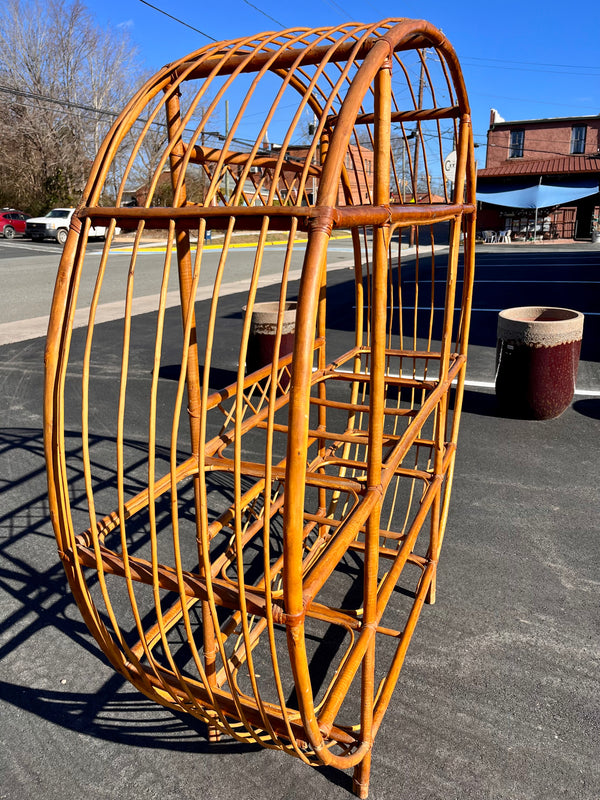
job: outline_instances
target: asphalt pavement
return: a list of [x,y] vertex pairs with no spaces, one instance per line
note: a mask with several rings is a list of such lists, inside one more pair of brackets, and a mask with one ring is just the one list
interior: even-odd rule
[[[600,438],[600,248],[581,244],[565,246],[491,245],[478,247],[471,350],[450,516],[439,569],[437,603],[423,610],[396,691],[374,746],[370,797],[375,800],[594,800],[600,799],[600,523],[598,442]],[[151,703],[113,672],[88,634],[66,585],[49,519],[42,440],[43,338],[10,342],[0,347],[1,415],[0,448],[0,800],[148,799],[289,800],[350,798],[351,777],[329,770],[312,769],[289,756],[230,741],[209,745],[203,725]],[[578,388],[571,407],[558,419],[544,422],[506,418],[497,410],[493,387],[496,318],[500,308],[531,303],[577,308],[586,314]],[[334,275],[342,290],[351,277],[340,268]],[[225,347],[219,362],[227,371],[230,357]]]

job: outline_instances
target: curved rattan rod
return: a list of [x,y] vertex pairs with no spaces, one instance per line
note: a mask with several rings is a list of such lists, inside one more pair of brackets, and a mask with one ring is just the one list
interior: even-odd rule
[[[269,68],[274,69],[289,69],[298,59],[303,66],[319,64],[329,54],[330,46],[323,46],[312,50],[307,56],[304,50],[296,50],[286,51],[277,56]],[[412,37],[398,46],[395,50],[408,50],[431,47],[434,42],[425,34]],[[186,79],[198,79],[207,77],[214,69],[217,57],[208,59],[196,68],[187,73]],[[254,56],[251,63],[246,63],[239,72],[252,72],[256,71],[273,59],[273,52],[266,52]],[[248,58],[244,53],[228,60],[227,65],[220,68],[219,74],[224,75],[237,70]],[[379,39],[369,39],[361,45],[360,49],[354,54],[354,61],[360,61],[364,59]],[[345,61],[349,59],[354,48],[354,43],[350,43],[337,49],[334,61]],[[173,74],[177,75],[178,70],[186,66],[182,65],[173,70]]]

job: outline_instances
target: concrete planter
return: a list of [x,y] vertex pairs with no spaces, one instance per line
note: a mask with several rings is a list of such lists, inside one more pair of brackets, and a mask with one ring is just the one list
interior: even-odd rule
[[562,308],[529,306],[509,309],[500,312],[498,322],[496,366],[496,393],[500,409],[508,415],[542,420],[556,418],[570,405],[574,392],[580,352],[584,317],[580,312]]
[[[261,302],[254,305],[251,322],[250,336],[248,341],[247,364],[248,372],[253,372],[269,364],[273,361],[276,338],[279,302]],[[279,351],[279,359],[293,351],[295,331],[296,309],[297,304],[293,302],[286,302],[283,314],[283,322],[281,339]]]

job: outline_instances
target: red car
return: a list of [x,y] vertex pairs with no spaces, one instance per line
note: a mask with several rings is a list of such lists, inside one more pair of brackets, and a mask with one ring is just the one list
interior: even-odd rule
[[17,234],[24,235],[26,228],[26,221],[31,216],[15,209],[2,209],[0,212],[0,233],[7,239],[12,239]]

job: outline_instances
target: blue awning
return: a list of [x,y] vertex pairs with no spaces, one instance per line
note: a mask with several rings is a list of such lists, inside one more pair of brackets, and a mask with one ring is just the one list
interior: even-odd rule
[[476,194],[477,200],[487,203],[508,207],[526,209],[546,208],[562,205],[599,192],[599,180],[597,176],[593,178],[582,178],[550,183],[508,184],[483,184],[478,186]]

